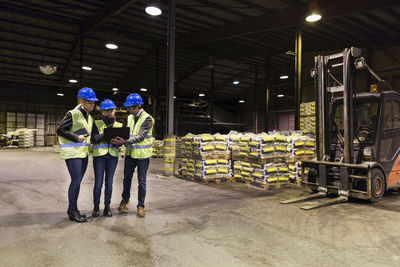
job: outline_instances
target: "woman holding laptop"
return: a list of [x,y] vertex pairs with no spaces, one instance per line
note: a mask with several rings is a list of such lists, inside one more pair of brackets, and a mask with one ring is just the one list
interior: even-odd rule
[[123,123],[116,122],[115,117],[116,107],[113,101],[106,99],[101,103],[100,107],[102,115],[102,120],[96,120],[93,127],[91,140],[94,145],[93,152],[93,162],[95,177],[95,182],[93,192],[93,199],[94,207],[92,215],[94,217],[100,216],[100,210],[99,210],[101,191],[104,178],[105,176],[105,193],[103,217],[104,216],[112,217],[112,213],[110,207],[112,192],[113,177],[118,163],[119,152],[117,147],[109,143],[110,140],[106,140],[104,134],[106,128],[121,128]]

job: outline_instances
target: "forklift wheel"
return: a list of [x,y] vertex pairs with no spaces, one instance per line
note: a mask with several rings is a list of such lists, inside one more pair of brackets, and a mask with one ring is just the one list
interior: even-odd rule
[[385,178],[383,174],[379,169],[375,168],[376,169],[372,169],[371,174],[371,195],[370,202],[374,203],[380,201],[382,198],[384,194],[385,188]]

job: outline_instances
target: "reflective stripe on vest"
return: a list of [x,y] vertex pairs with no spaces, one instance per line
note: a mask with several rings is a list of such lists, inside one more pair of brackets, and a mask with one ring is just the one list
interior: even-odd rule
[[[118,157],[119,157],[119,151],[117,147],[104,141],[103,141],[98,144],[94,145],[93,153],[93,157],[97,157],[106,155],[108,152],[111,156]],[[96,119],[95,124],[98,130],[99,134],[103,134],[104,130],[107,126],[105,124],[103,120],[97,120]],[[122,123],[116,122],[114,122],[113,128],[118,128],[122,127]]]
[[145,120],[150,117],[153,123],[151,128],[143,141],[133,144],[127,147],[126,151],[126,155],[136,159],[148,158],[152,156],[152,133],[154,125],[154,119],[147,112],[143,111],[140,115],[135,125],[134,115],[128,115],[128,127],[130,127],[130,136],[132,137],[138,135],[141,127]]
[[92,116],[88,115],[88,119],[87,121],[81,111],[77,109],[74,109],[67,112],[72,115],[72,125],[69,131],[71,132],[75,132],[82,129],[82,128],[86,129],[86,130],[89,135],[84,142],[74,142],[67,139],[59,135],[60,154],[62,159],[79,158],[84,158],[89,156],[90,140],[90,134],[92,130],[93,122]]

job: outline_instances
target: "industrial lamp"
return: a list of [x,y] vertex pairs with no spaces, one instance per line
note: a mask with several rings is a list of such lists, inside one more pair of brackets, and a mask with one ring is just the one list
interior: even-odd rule
[[308,22],[314,22],[318,21],[322,18],[322,14],[321,16],[318,6],[318,3],[316,1],[313,1],[309,2],[309,12],[306,18],[304,19]]
[[152,1],[148,0],[146,5],[145,12],[150,15],[153,16],[158,16],[162,14],[162,10],[160,8],[159,2],[157,1]]
[[107,42],[105,46],[109,49],[113,50],[118,49],[118,45],[114,42],[110,41],[111,42]]

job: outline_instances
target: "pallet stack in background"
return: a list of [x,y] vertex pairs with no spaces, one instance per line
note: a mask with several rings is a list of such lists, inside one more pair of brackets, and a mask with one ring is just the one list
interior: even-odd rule
[[17,129],[16,131],[18,135],[17,139],[18,141],[18,147],[21,148],[25,148],[34,147],[35,143],[35,135],[37,130],[35,129],[28,129],[24,128],[22,129]]
[[164,152],[163,145],[163,141],[161,140],[153,140],[152,147],[152,157],[155,158],[159,158],[163,157]]
[[300,130],[307,134],[309,133],[314,134],[316,133],[316,119],[315,106],[315,102],[307,102],[305,103],[301,103],[300,106]]
[[229,143],[229,136],[217,134],[213,135],[207,134],[195,135],[189,134],[182,138],[182,145],[184,149],[182,162],[179,170],[182,176],[186,178],[200,180],[205,182],[212,181],[220,182],[221,180],[231,178],[232,174],[231,167]]
[[167,176],[172,176],[175,174],[175,170],[176,142],[176,136],[172,135],[168,135],[163,141],[164,146],[163,147],[164,154],[163,159],[164,166],[163,170],[163,174]]

